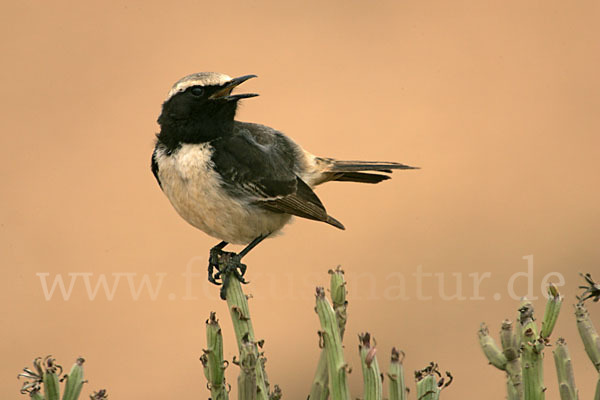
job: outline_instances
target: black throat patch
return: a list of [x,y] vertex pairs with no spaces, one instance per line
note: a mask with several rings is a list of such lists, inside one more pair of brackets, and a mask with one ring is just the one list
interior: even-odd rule
[[197,144],[211,141],[217,138],[226,136],[231,134],[237,106],[237,101],[218,100],[212,100],[207,97],[198,99],[188,91],[177,94],[164,103],[158,120],[161,130],[157,137],[159,142],[172,152],[182,144]]

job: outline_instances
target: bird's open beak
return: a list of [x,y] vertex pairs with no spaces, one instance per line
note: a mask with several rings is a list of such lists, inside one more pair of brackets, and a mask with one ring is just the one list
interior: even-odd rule
[[228,82],[220,89],[211,95],[208,99],[221,99],[229,101],[233,100],[237,100],[245,98],[255,97],[259,94],[252,93],[231,95],[232,90],[239,85],[244,82],[252,78],[258,77],[255,75],[245,75],[240,77],[234,78]]

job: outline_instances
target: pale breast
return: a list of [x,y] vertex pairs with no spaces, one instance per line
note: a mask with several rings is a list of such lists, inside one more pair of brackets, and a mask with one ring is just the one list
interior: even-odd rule
[[261,209],[240,198],[233,198],[222,188],[220,175],[214,170],[214,165],[211,160],[212,149],[208,143],[202,144],[185,144],[168,156],[164,149],[157,149],[155,158],[159,168],[158,175],[164,192],[176,210],[187,222],[210,235],[230,243],[245,244],[259,236],[276,232],[284,226],[290,219],[291,215],[275,213]]

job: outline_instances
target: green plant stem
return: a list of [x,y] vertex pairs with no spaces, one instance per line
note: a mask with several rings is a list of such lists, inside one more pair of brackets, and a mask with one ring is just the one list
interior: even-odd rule
[[[21,394],[28,394],[31,399],[36,400],[59,400],[60,396],[60,382],[64,382],[64,388],[62,400],[78,400],[84,383],[88,382],[83,379],[84,375],[83,364],[85,360],[81,357],[76,360],[69,373],[63,375],[63,368],[57,364],[55,359],[50,356],[43,357],[36,357],[33,362],[33,368],[23,368],[23,372],[18,374],[18,378],[22,378],[26,379],[21,388]],[[106,390],[100,390],[89,397],[93,400],[106,400]]]
[[550,283],[548,290],[548,297],[541,330],[538,334],[538,328],[534,321],[533,315],[534,311],[533,306],[529,301],[522,302],[519,312],[520,331],[522,356],[521,354],[521,365],[524,389],[524,400],[541,400],[545,399],[545,389],[543,379],[543,351],[556,324],[559,315],[562,302],[562,298],[556,287]]
[[555,286],[550,282],[548,289],[548,299],[546,303],[546,307],[542,323],[542,327],[540,333],[540,337],[545,340],[549,338],[555,326],[559,316],[560,310],[562,303],[562,297]]
[[[257,356],[259,354],[254,332],[251,321],[247,298],[242,290],[240,281],[231,273],[228,273],[229,282],[226,291],[226,299],[233,324],[239,351],[240,357],[241,358],[243,346],[245,348],[245,342],[249,342],[255,348]],[[264,369],[263,363],[260,359],[254,364],[256,371],[257,399],[262,400],[268,400],[269,392],[268,390],[269,386]]]
[[598,371],[599,375],[595,393],[594,400],[600,400],[600,337],[595,327],[583,302],[579,302],[575,307],[576,322],[579,334],[584,345],[585,350],[595,369]]
[[258,369],[257,367],[259,363],[256,346],[251,342],[243,340],[241,349],[240,350],[240,359],[238,363],[240,369],[240,373],[238,377],[238,400],[254,400],[258,398],[257,385],[257,377],[256,373]]
[[347,318],[347,296],[346,283],[344,277],[344,272],[339,265],[335,270],[329,270],[330,278],[330,294],[334,311],[335,311],[337,321],[340,332],[340,335],[343,339]]
[[432,373],[427,373],[418,378],[417,379],[416,386],[417,396],[417,400],[439,400],[441,390],[439,388],[436,380],[436,376]]
[[339,328],[333,308],[325,296],[325,292],[322,287],[318,287],[316,291],[316,309],[321,325],[321,336],[323,343],[324,349],[327,354],[327,363],[330,386],[330,395],[333,400],[350,400],[350,396],[346,373],[347,366],[343,358],[342,343]]
[[578,330],[584,346],[585,350],[595,369],[600,373],[600,337],[594,325],[584,304],[582,303],[578,303],[575,308],[576,321]]
[[559,338],[553,353],[557,374],[560,395],[562,400],[578,400],[578,394],[575,383],[572,363],[565,340],[561,338]]
[[208,386],[211,392],[211,400],[228,400],[228,389],[226,384],[224,372],[226,365],[223,358],[223,341],[221,328],[214,312],[211,312],[209,318],[206,322],[207,349],[203,353],[200,359],[203,365],[206,378],[208,381]]
[[[346,284],[344,278],[344,272],[339,265],[335,270],[329,270],[330,278],[330,293],[340,333],[340,337],[343,339],[347,317]],[[327,355],[324,349],[321,351],[315,374],[313,380],[308,398],[310,400],[326,400],[329,396],[327,360]]]
[[482,323],[478,334],[480,346],[484,353],[490,364],[501,370],[505,371],[506,369],[507,360],[506,357],[497,345],[493,338],[489,334],[489,330],[486,325]]
[[85,381],[83,379],[84,374],[83,371],[83,364],[85,360],[82,358],[78,358],[75,363],[72,367],[70,372],[67,378],[63,395],[62,400],[76,400],[78,399]]
[[62,371],[62,368],[56,364],[54,359],[49,356],[44,359],[43,387],[44,385],[44,396],[46,400],[59,400],[60,394],[59,379],[56,371]]
[[321,350],[314,377],[312,382],[308,400],[327,400],[329,396],[328,379],[327,358],[327,354],[324,349]]
[[503,353],[506,359],[507,387],[508,400],[524,400],[524,392],[522,380],[522,372],[519,348],[517,336],[514,331],[512,322],[509,320],[505,320],[502,324],[500,335]]
[[404,353],[394,348],[392,348],[390,365],[388,374],[389,382],[389,394],[390,400],[407,400],[407,394],[404,376],[403,361]]
[[522,372],[524,387],[524,400],[541,400],[545,399],[545,388],[543,382],[543,356],[542,351],[545,345],[539,339],[537,328],[533,316],[533,306],[530,302],[526,301],[522,303],[520,310],[521,342],[522,353],[521,357],[522,361]]
[[515,386],[514,386],[511,381],[507,376],[506,384],[507,396],[507,400],[522,400],[522,397],[520,398]]
[[376,356],[376,347],[371,345],[371,338],[369,333],[365,333],[360,335],[359,336],[359,350],[363,375],[364,386],[363,397],[364,400],[382,400],[382,379]]

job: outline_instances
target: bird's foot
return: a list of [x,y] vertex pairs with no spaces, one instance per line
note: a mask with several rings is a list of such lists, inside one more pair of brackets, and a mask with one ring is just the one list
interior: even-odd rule
[[247,266],[241,262],[241,258],[238,254],[231,252],[227,252],[217,248],[213,248],[210,252],[208,271],[208,281],[216,285],[221,285],[220,296],[224,301],[226,298],[226,292],[229,284],[229,280],[231,276],[235,277],[241,284],[246,284],[247,282],[244,278]]
[[[216,285],[221,284],[216,280],[220,277],[219,266],[219,261],[226,252],[221,249],[217,247],[213,247],[210,251],[209,259],[208,272],[208,281]],[[216,269],[217,273],[214,273]]]

